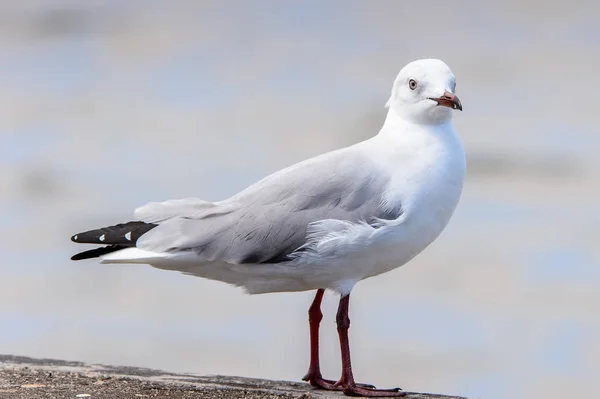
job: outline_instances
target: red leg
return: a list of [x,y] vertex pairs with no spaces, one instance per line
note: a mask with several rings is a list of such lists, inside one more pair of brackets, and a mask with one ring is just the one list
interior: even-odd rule
[[302,379],[309,382],[313,386],[319,388],[337,390],[340,389],[334,386],[335,381],[324,379],[321,373],[321,366],[319,362],[319,326],[323,317],[323,313],[321,313],[321,302],[326,290],[322,289],[318,289],[312,304],[308,310],[308,322],[310,329],[310,365],[306,374]]
[[[323,316],[320,308],[325,289],[318,289],[308,313],[309,315],[310,339],[310,363],[308,371],[303,378],[304,381],[308,381],[312,386],[327,390],[342,390],[343,388],[338,382],[326,379],[323,378],[320,370],[319,351],[319,327]],[[371,388],[375,388],[374,386],[367,384],[355,384],[360,387]]]
[[318,373],[320,373],[319,351],[319,328],[323,316],[320,308],[321,306],[322,300],[324,293],[324,289],[318,289],[308,313],[309,317],[310,337],[310,363],[309,370],[313,370]]
[[344,393],[349,396],[378,397],[398,397],[406,395],[399,388],[389,389],[377,389],[356,384],[353,376],[350,355],[348,332],[350,321],[348,314],[349,306],[349,294],[340,299],[339,306],[336,319],[341,351],[342,365],[342,375],[340,379],[335,385],[343,388]]
[[308,381],[313,386],[325,389],[334,389],[334,381],[323,379],[320,371],[319,350],[319,327],[323,316],[320,308],[325,289],[318,289],[315,297],[308,311],[310,332],[310,363],[308,371],[303,378],[304,381]]

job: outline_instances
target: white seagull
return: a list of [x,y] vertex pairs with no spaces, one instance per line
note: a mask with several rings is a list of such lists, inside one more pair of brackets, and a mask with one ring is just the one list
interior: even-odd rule
[[[388,113],[380,132],[368,140],[309,159],[276,172],[226,200],[214,203],[192,198],[147,204],[135,210],[135,221],[76,234],[71,241],[106,245],[72,256],[73,260],[99,257],[102,263],[139,263],[223,282],[242,287],[250,294],[296,291],[318,290],[309,311],[310,340],[311,344],[309,370],[303,379],[318,388],[343,391],[347,395],[374,397],[393,397],[405,395],[399,388],[381,390],[367,384],[355,384],[352,372],[348,339],[350,293],[357,282],[392,270],[406,263],[436,239],[448,223],[461,195],[466,167],[464,150],[452,122],[453,110],[462,110],[462,105],[455,93],[455,76],[444,62],[434,59],[422,59],[407,64],[396,76],[387,105]],[[342,376],[337,382],[324,379],[320,373],[318,344],[321,313],[320,306],[325,288],[337,292],[341,297],[336,318],[342,356]]]

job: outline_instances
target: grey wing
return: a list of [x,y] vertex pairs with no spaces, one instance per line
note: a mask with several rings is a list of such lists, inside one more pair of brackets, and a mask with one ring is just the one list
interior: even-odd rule
[[184,215],[191,216],[214,208],[216,204],[195,198],[184,198],[186,199],[171,200],[160,202],[151,202],[135,210],[134,215],[136,219],[149,223],[154,223],[163,221]]
[[332,152],[312,159],[275,173],[227,200],[219,203],[186,202],[186,212],[159,222],[159,226],[146,234],[138,242],[138,247],[152,251],[169,252],[193,251],[206,261],[218,261],[236,264],[247,263],[274,263],[288,260],[290,255],[306,243],[310,223],[331,219],[352,222],[364,221],[369,222],[376,219],[396,219],[402,212],[400,205],[391,207],[384,202],[383,195],[389,181],[389,176],[381,173],[369,159],[357,153]]

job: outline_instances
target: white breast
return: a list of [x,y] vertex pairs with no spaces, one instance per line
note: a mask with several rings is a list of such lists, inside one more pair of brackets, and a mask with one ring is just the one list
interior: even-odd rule
[[[392,221],[375,234],[372,248],[376,258],[372,269],[366,277],[377,275],[402,265],[418,254],[437,238],[449,222],[461,195],[465,173],[465,154],[461,143],[453,127],[449,124],[439,126],[426,132],[417,130],[413,127],[402,132],[393,132],[378,139],[386,142],[386,150],[381,156],[381,167],[393,170],[391,182],[385,199],[391,203],[401,203],[404,212],[398,220]],[[381,143],[377,143],[378,148],[384,148]]]

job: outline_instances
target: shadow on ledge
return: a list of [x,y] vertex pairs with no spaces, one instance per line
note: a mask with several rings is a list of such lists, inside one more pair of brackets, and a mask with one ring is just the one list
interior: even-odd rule
[[[95,365],[88,365],[78,362],[44,359],[36,359],[18,356],[0,355],[0,398],[4,399],[73,398],[107,399],[118,398],[159,398],[252,399],[264,398],[305,399],[313,399],[341,398],[345,397],[342,393],[315,390],[306,383],[298,382],[277,381],[226,376],[199,376],[188,374],[178,374],[142,368]],[[466,399],[456,396],[407,392],[406,399]]]

